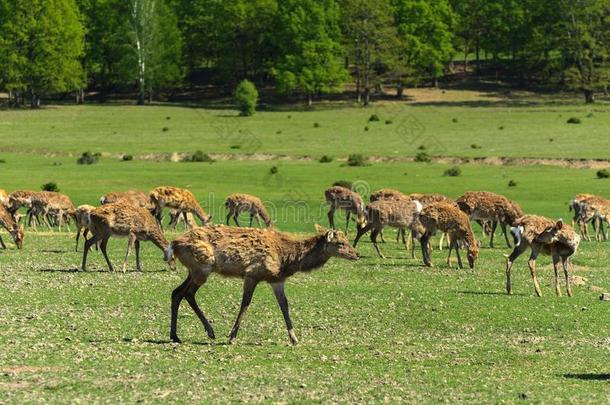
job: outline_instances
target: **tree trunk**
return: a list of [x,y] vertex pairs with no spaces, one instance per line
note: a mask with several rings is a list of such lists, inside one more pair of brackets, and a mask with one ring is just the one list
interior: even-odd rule
[[396,98],[398,99],[402,99],[404,95],[404,87],[401,81],[397,85],[396,94]]
[[12,95],[12,91],[9,90],[8,95],[8,108],[11,108],[13,93]]
[[360,104],[362,100],[361,91],[361,83],[360,76],[359,73],[356,82],[356,89],[357,103]]
[[595,101],[594,93],[593,91],[589,89],[585,89],[584,91],[585,103],[590,104],[594,103]]
[[480,43],[478,35],[477,37],[475,46],[476,60],[476,74],[477,76],[480,75]]
[[308,93],[307,96],[307,104],[310,108],[312,106],[313,102],[313,98],[311,93]]

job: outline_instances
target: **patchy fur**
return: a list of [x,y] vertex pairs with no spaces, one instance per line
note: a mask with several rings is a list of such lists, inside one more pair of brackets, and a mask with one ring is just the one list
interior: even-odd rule
[[[24,231],[22,226],[19,226],[5,206],[2,204],[0,204],[0,226],[6,229],[10,234],[18,249],[21,249],[23,245],[24,235]],[[0,246],[4,249],[6,249],[6,246],[0,236]]]
[[112,192],[108,193],[100,198],[100,202],[102,205],[120,202],[137,206],[144,208],[149,207],[149,195],[141,191],[133,190],[129,190],[122,192]]
[[345,232],[347,233],[351,214],[356,215],[357,226],[364,226],[365,222],[365,209],[363,201],[359,194],[347,188],[339,186],[334,186],[325,190],[325,198],[330,207],[328,214],[329,221],[331,228],[335,229],[334,220],[334,214],[337,209],[345,210],[347,214],[347,219]]
[[155,217],[160,222],[161,220],[163,208],[167,207],[171,209],[175,210],[179,213],[186,213],[190,212],[198,218],[204,226],[211,221],[211,217],[204,210],[190,191],[185,189],[174,187],[165,186],[163,187],[158,187],[151,191],[150,195],[150,199]]
[[239,213],[246,212],[250,214],[250,226],[251,228],[253,219],[255,218],[260,227],[259,218],[262,219],[267,227],[272,227],[272,220],[267,210],[261,200],[257,197],[251,195],[240,193],[236,193],[227,197],[224,204],[227,210],[226,223],[228,226],[230,218],[233,217],[235,224],[239,227],[238,219]]

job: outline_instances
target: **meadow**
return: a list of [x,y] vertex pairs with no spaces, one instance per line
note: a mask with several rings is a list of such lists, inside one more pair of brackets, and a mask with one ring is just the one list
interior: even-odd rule
[[[332,259],[325,267],[310,274],[295,275],[286,285],[299,345],[291,348],[272,290],[262,284],[257,290],[235,345],[228,345],[226,337],[240,305],[241,282],[212,276],[198,294],[198,301],[214,325],[218,339],[210,341],[190,308],[183,304],[179,316],[180,346],[169,342],[169,307],[171,291],[184,279],[185,268],[170,272],[162,259],[162,253],[149,243],[143,243],[143,273],[136,272],[133,254],[128,273],[108,273],[100,253],[91,252],[88,272],[78,271],[82,250],[74,252],[74,233],[29,231],[22,252],[11,245],[0,257],[0,403],[116,402],[432,402],[513,403],[608,402],[610,339],[608,335],[608,302],[598,300],[601,292],[610,290],[607,243],[583,242],[573,259],[574,297],[555,297],[549,257],[539,258],[539,274],[544,297],[536,298],[524,254],[513,267],[513,296],[505,295],[505,254],[511,253],[500,236],[493,250],[485,242],[474,271],[447,267],[444,252],[432,251],[434,268],[423,268],[420,252],[411,260],[389,230],[382,248],[388,259],[379,260],[366,236],[357,247],[363,257],[357,263]],[[314,232],[314,223],[327,224],[323,190],[338,180],[354,181],[362,195],[384,186],[408,192],[441,192],[455,198],[467,190],[490,190],[520,202],[526,212],[570,219],[566,203],[579,191],[605,195],[610,180],[596,179],[596,170],[543,166],[490,166],[464,163],[457,178],[442,175],[451,166],[435,163],[373,162],[365,167],[348,167],[339,158],[355,152],[375,156],[414,156],[426,139],[436,139],[425,150],[449,156],[553,157],[603,159],[609,145],[605,134],[610,118],[603,105],[588,108],[577,104],[483,105],[404,105],[397,114],[392,103],[364,109],[346,107],[262,112],[250,119],[236,118],[234,111],[170,106],[52,106],[39,111],[0,111],[1,189],[39,189],[41,184],[52,181],[77,204],[96,204],[107,191],[135,188],[145,190],[164,184],[190,188],[218,223],[224,222],[223,199],[235,191],[257,194],[268,205],[279,229],[304,234]],[[198,151],[226,154],[268,153],[288,156],[276,160],[220,159],[213,163],[173,162],[147,155]],[[76,165],[76,156],[87,150],[105,153],[98,164]],[[110,239],[110,256],[116,266],[122,261],[126,240]],[[401,131],[403,115],[421,129]],[[331,163],[320,163],[315,159],[324,154],[336,157]],[[583,119],[580,125],[565,124],[571,115]],[[134,161],[121,161],[124,152],[135,155]],[[374,112],[381,121],[367,122]]]

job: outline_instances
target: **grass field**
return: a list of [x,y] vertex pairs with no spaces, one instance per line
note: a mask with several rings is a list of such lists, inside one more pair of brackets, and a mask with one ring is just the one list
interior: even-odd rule
[[[554,296],[549,257],[539,259],[543,298],[535,297],[524,254],[514,266],[513,296],[505,295],[504,254],[510,253],[499,237],[496,249],[483,248],[475,271],[451,269],[445,264],[445,252],[433,251],[434,269],[422,268],[420,251],[416,260],[408,258],[388,230],[388,242],[380,246],[389,259],[379,260],[366,237],[358,248],[363,257],[358,263],[333,259],[322,270],[293,277],[286,285],[299,346],[289,347],[282,317],[269,287],[259,286],[235,345],[227,345],[226,337],[239,307],[241,282],[213,276],[197,295],[216,331],[217,339],[211,342],[189,307],[183,304],[178,323],[183,345],[169,343],[169,299],[172,290],[183,280],[186,271],[168,272],[160,251],[147,242],[143,246],[143,273],[136,273],[132,255],[129,273],[108,273],[100,253],[91,253],[88,273],[77,271],[82,254],[73,251],[73,233],[27,232],[24,250],[0,251],[0,374],[0,402],[239,402],[443,402],[510,403],[525,400],[537,403],[608,402],[610,339],[608,333],[608,303],[599,300],[600,292],[610,290],[607,243],[584,242],[573,260],[574,274],[587,280],[574,288],[574,298]],[[394,129],[398,120],[386,126],[384,108],[264,112],[248,120],[223,116],[233,112],[175,107],[60,106],[37,111],[0,111],[1,189],[35,189],[52,180],[77,204],[94,203],[107,191],[135,188],[146,190],[165,183],[191,189],[217,222],[224,222],[223,199],[234,191],[258,194],[270,208],[280,230],[313,233],[313,223],[327,223],[322,191],[336,180],[353,180],[362,194],[385,186],[409,192],[441,192],[455,198],[467,190],[491,190],[519,201],[527,212],[568,219],[567,203],[578,191],[606,195],[609,180],[597,180],[594,170],[541,166],[489,166],[465,164],[459,177],[442,176],[448,165],[429,163],[377,163],[364,167],[348,167],[337,161],[328,164],[295,160],[220,160],[212,164],[137,160],[124,163],[112,155],[91,166],[77,166],[74,155],[87,150],[138,155],[175,152],[264,153],[343,156],[353,152],[384,156],[412,155],[418,150]],[[598,105],[589,119],[590,109],[577,105],[537,105],[529,106],[401,106],[447,147],[443,155],[478,156],[554,156],[581,158],[606,158],[609,115]],[[126,240],[110,239],[110,256],[116,266],[122,261]],[[218,132],[216,122],[226,120],[239,125]],[[581,125],[564,124],[569,116],[582,117]],[[253,151],[247,148],[252,136],[261,141]],[[366,123],[374,111],[383,121]]]

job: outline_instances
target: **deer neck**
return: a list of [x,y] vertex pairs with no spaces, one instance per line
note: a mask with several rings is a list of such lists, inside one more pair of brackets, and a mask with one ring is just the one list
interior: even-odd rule
[[324,250],[324,238],[321,234],[302,241],[297,241],[286,250],[282,267],[284,272],[290,275],[300,271],[311,271],[324,265],[331,257]]

